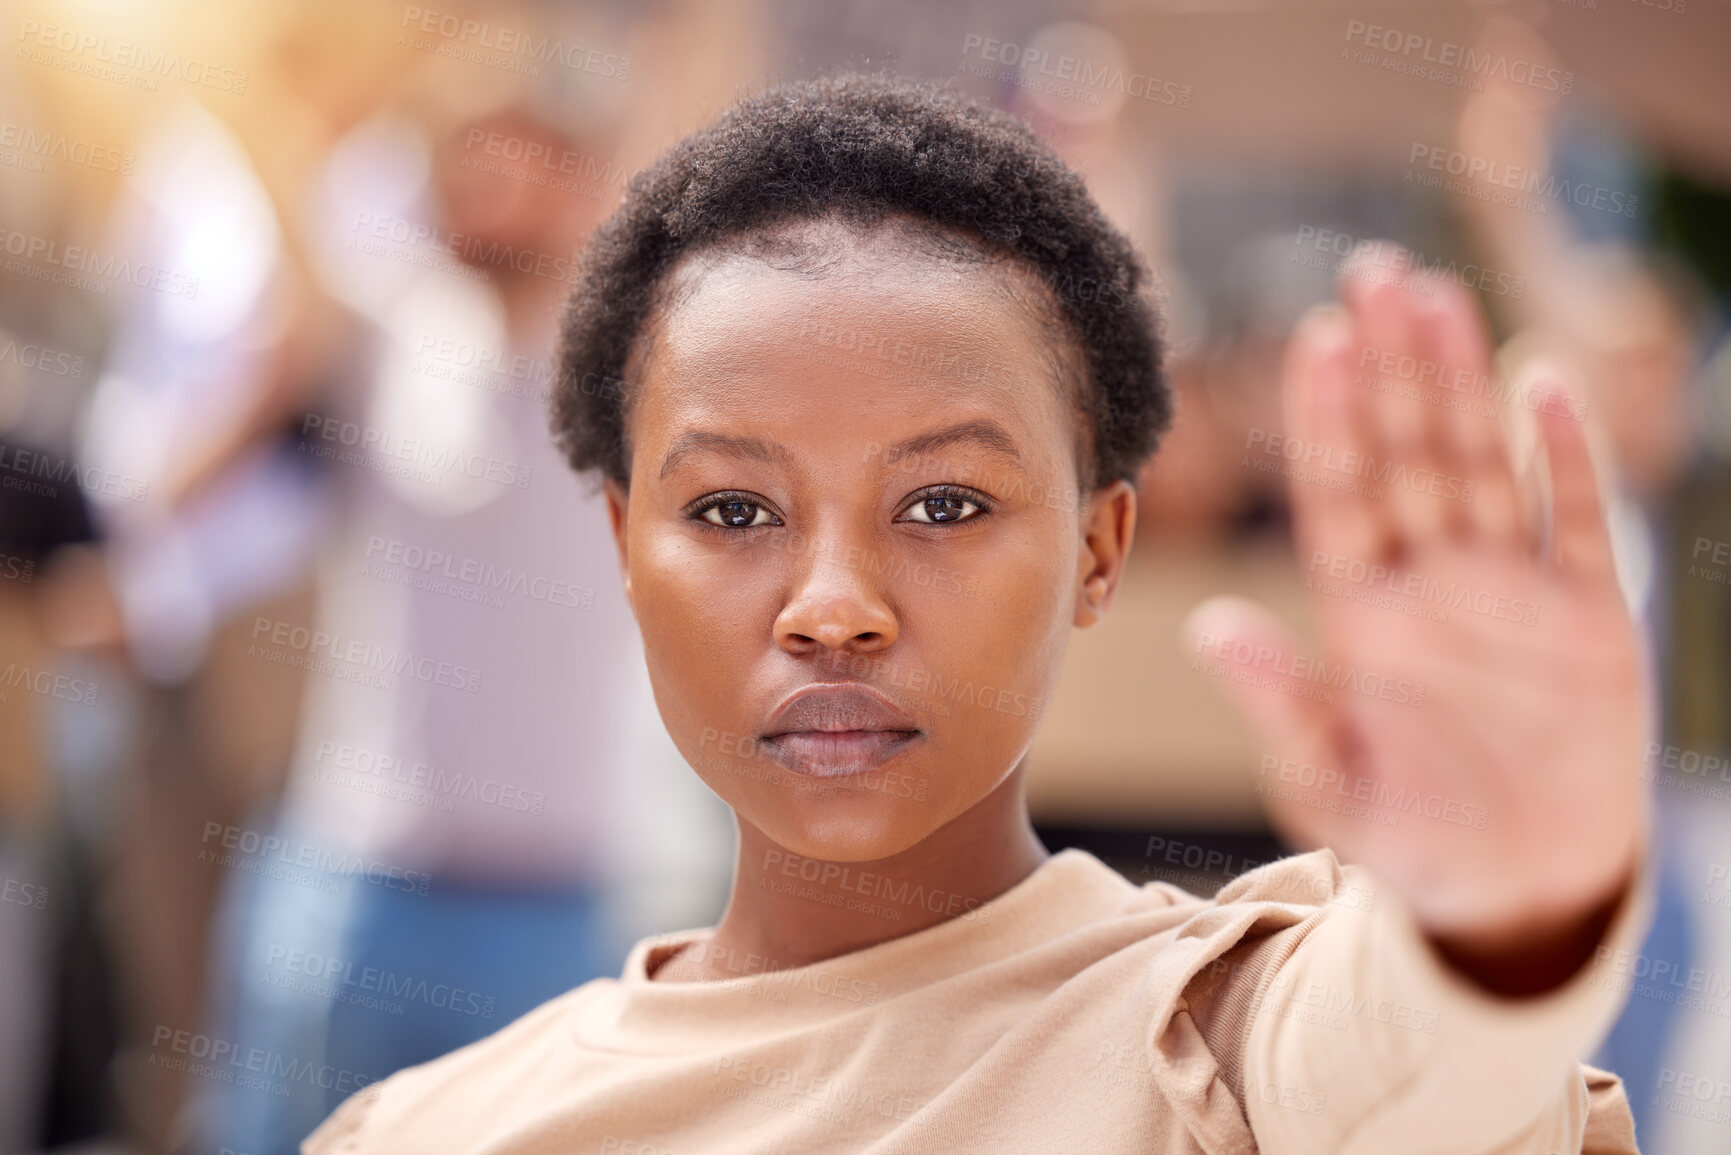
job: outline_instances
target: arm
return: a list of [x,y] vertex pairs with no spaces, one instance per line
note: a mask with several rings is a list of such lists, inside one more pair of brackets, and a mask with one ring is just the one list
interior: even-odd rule
[[[1498,388],[1476,306],[1458,286],[1437,280],[1406,287],[1375,282],[1376,265],[1350,267],[1343,279],[1344,308],[1310,316],[1292,339],[1285,372],[1287,459],[1306,469],[1291,485],[1300,561],[1316,583],[1322,659],[1312,662],[1279,622],[1247,603],[1217,599],[1192,617],[1199,648],[1245,674],[1227,682],[1265,736],[1265,766],[1300,768],[1266,798],[1272,822],[1294,843],[1332,846],[1342,860],[1366,865],[1401,902],[1371,920],[1325,919],[1275,978],[1311,998],[1391,1000],[1427,1010],[1436,1030],[1396,1034],[1351,1014],[1340,1030],[1262,1012],[1245,1059],[1247,1077],[1326,1079],[1331,1106],[1324,1125],[1250,1111],[1263,1150],[1546,1150],[1584,1120],[1585,1091],[1573,1061],[1614,1017],[1621,996],[1586,964],[1602,948],[1635,949],[1645,909],[1630,881],[1642,870],[1646,807],[1637,772],[1649,723],[1643,657],[1617,581],[1579,408],[1554,372]],[[1294,1140],[1292,1126],[1340,1128]]]
[[[1579,1151],[1587,1119],[1586,1087],[1577,1061],[1610,1025],[1624,999],[1612,971],[1591,961],[1543,993],[1511,998],[1493,993],[1448,962],[1427,938],[1402,903],[1381,901],[1372,913],[1342,911],[1323,918],[1261,990],[1243,1055],[1244,1106],[1259,1148],[1266,1155],[1289,1152],[1530,1152],[1534,1155]],[[1638,952],[1651,904],[1652,877],[1645,875],[1616,902],[1597,950]],[[1314,1088],[1327,1098],[1315,1113],[1285,1109],[1278,1094],[1255,1094],[1256,1088]],[[1344,877],[1367,888],[1375,885],[1361,868],[1347,867]]]

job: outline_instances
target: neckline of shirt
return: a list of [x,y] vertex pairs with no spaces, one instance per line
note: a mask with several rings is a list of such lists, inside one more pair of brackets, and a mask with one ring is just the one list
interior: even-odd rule
[[1070,847],[1051,856],[1025,879],[965,915],[864,949],[805,966],[698,982],[653,981],[649,976],[649,959],[707,939],[709,928],[640,940],[629,953],[620,980],[600,980],[583,987],[570,1008],[569,1030],[576,1042],[589,1049],[645,1055],[702,1052],[705,1048],[730,1049],[852,1015],[866,1014],[893,997],[939,982],[964,978],[972,971],[1055,940],[1134,904],[1145,891],[1087,852]]

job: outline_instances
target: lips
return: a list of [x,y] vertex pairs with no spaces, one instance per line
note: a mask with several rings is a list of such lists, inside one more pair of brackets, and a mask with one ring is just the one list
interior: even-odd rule
[[880,691],[860,683],[817,683],[803,688],[784,700],[772,713],[761,741],[767,752],[792,771],[818,777],[835,777],[866,772],[892,759],[921,735],[913,718]]

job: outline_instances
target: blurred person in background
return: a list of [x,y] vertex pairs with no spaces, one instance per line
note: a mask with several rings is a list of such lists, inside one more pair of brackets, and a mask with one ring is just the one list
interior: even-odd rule
[[[1458,152],[1597,195],[1561,198],[1545,213],[1468,197],[1459,200],[1463,222],[1490,265],[1525,282],[1524,294],[1495,302],[1513,331],[1500,352],[1505,370],[1537,358],[1563,365],[1582,380],[1603,442],[1598,446],[1621,585],[1646,639],[1655,671],[1655,716],[1663,718],[1659,746],[1677,741],[1662,701],[1676,699],[1682,673],[1670,659],[1676,638],[1671,591],[1675,588],[1672,497],[1700,454],[1694,387],[1702,349],[1703,296],[1683,269],[1660,261],[1652,251],[1653,183],[1614,130],[1579,114],[1565,118],[1558,95],[1496,78],[1463,102],[1455,133]],[[1642,773],[1651,780],[1660,864],[1658,906],[1641,953],[1687,972],[1701,965],[1714,918],[1695,898],[1691,879],[1703,876],[1731,832],[1731,812],[1661,787],[1658,761],[1650,759]],[[1632,999],[1595,1057],[1627,1080],[1639,1136],[1664,1151],[1691,1147],[1654,1095],[1663,1068],[1711,1069],[1711,1059],[1679,1062],[1677,1049],[1686,1034],[1706,1035],[1710,1052],[1723,1053],[1731,1033],[1669,1001]],[[1531,26],[1500,18],[1486,24],[1482,50],[1558,66],[1554,51]],[[1611,214],[1590,206],[1610,204],[1619,193],[1633,210]],[[1731,941],[1721,941],[1710,953],[1722,958]]]
[[[51,603],[64,593],[77,556],[95,536],[85,496],[75,477],[44,481],[14,475],[18,463],[38,454],[56,462],[70,459],[0,428],[0,457],[8,468],[0,493],[0,986],[12,996],[0,1001],[0,1153],[24,1152],[45,1136],[86,1139],[112,1118],[112,1105],[100,1083],[69,1093],[60,1085],[62,1077],[99,1078],[109,1026],[106,1006],[91,1004],[102,990],[77,983],[92,976],[91,896],[86,868],[89,847],[71,822],[58,778],[60,735],[78,718],[64,715],[93,705],[107,681],[69,664],[53,630]],[[81,1002],[83,1033],[66,1031],[64,1016],[74,998]],[[56,1135],[65,1108],[84,1117]],[[19,342],[18,335],[0,328],[0,346]],[[0,380],[0,397],[14,391],[20,383]]]
[[[104,1065],[113,1042],[100,1004],[113,1001],[125,1011],[128,1059],[117,1066],[134,1131],[150,1149],[175,1143],[173,1115],[184,1085],[207,1083],[149,1060],[157,1027],[196,1030],[205,991],[213,993],[209,1030],[229,1044],[241,1036],[226,1024],[242,1001],[235,966],[251,964],[273,983],[245,997],[281,1000],[273,1013],[303,1017],[311,1031],[304,1049],[277,1058],[301,1063],[325,1054],[328,1000],[306,991],[361,987],[363,971],[310,975],[310,954],[327,941],[323,929],[297,944],[275,935],[255,959],[236,945],[260,886],[247,871],[268,864],[262,856],[230,856],[231,872],[198,859],[232,833],[275,830],[278,785],[284,778],[303,672],[247,653],[256,620],[311,625],[302,515],[336,501],[336,529],[324,535],[329,564],[323,589],[342,598],[325,622],[381,646],[427,643],[468,652],[460,611],[449,636],[424,622],[468,583],[401,563],[412,545],[423,567],[430,552],[511,570],[484,522],[522,494],[484,501],[476,512],[432,515],[440,499],[362,469],[318,459],[319,434],[386,412],[371,428],[412,437],[431,420],[426,439],[442,446],[490,444],[508,401],[537,406],[527,397],[539,367],[513,376],[514,358],[545,359],[532,337],[483,348],[477,342],[509,327],[508,287],[485,258],[449,293],[429,293],[422,282],[449,277],[401,253],[304,267],[303,247],[340,247],[369,239],[356,228],[355,211],[437,227],[449,211],[447,238],[510,202],[526,174],[571,180],[556,167],[565,147],[597,162],[564,190],[566,203],[587,210],[581,185],[612,195],[618,170],[632,168],[706,114],[728,70],[767,74],[779,35],[805,35],[784,57],[805,66],[824,51],[838,52],[844,30],[870,50],[850,54],[908,60],[912,71],[941,75],[953,68],[965,34],[990,33],[1001,21],[1008,42],[1047,47],[1056,6],[904,5],[907,20],[885,20],[881,8],[809,6],[789,0],[769,24],[750,18],[755,5],[661,2],[637,14],[629,83],[598,85],[565,101],[501,93],[488,66],[448,60],[439,75],[449,97],[466,106],[419,119],[390,115],[395,76],[434,54],[402,45],[411,10],[332,1],[270,2],[233,11],[203,2],[116,8],[102,20],[117,37],[156,24],[144,43],[187,49],[190,35],[175,19],[235,33],[243,24],[281,24],[276,59],[257,70],[246,98],[198,92],[199,101],[219,114],[174,109],[174,93],[146,94],[70,73],[8,62],[11,72],[54,81],[76,96],[42,109],[7,110],[7,126],[52,116],[62,130],[180,158],[179,186],[140,169],[119,222],[130,252],[171,253],[175,271],[209,278],[190,301],[128,290],[94,303],[122,307],[106,366],[103,407],[85,444],[103,460],[123,462],[171,426],[149,508],[105,502],[71,538],[112,532],[115,548],[61,548],[41,553],[29,580],[8,585],[0,558],[0,669],[53,667],[103,683],[92,708],[15,692],[0,702],[0,839],[5,878],[50,896],[45,908],[0,905],[0,980],[11,999],[0,1020],[0,1132],[45,1091],[55,1096],[49,1134],[55,1140],[93,1135],[106,1120]],[[1691,313],[1669,272],[1648,257],[1645,234],[1553,242],[1552,221],[1510,211],[1478,235],[1487,259],[1526,271],[1537,310],[1501,318],[1523,335],[1509,345],[1511,359],[1527,350],[1606,359],[1593,404],[1608,416],[1617,481],[1619,561],[1629,565],[1660,649],[1670,648],[1667,688],[1677,731],[1668,740],[1702,751],[1726,750],[1726,687],[1731,685],[1726,587],[1681,576],[1697,534],[1731,537],[1724,460],[1707,461],[1699,442],[1716,434],[1674,370],[1680,342],[1686,363]],[[1210,342],[1174,365],[1178,425],[1139,488],[1147,530],[1120,606],[1120,644],[1141,669],[1158,645],[1166,653],[1167,623],[1131,620],[1138,583],[1150,571],[1175,615],[1194,598],[1194,553],[1253,580],[1285,583],[1295,596],[1298,570],[1278,546],[1284,518],[1278,484],[1239,465],[1246,425],[1279,426],[1270,416],[1272,351],[1284,326],[1240,323],[1248,314],[1207,315],[1194,325]],[[417,719],[448,707],[440,687],[399,686],[384,694],[348,682],[323,687],[325,718],[345,691],[365,713],[364,692],[390,700],[421,690],[422,703],[381,707],[392,721],[379,724],[379,742],[406,734],[401,772],[408,782],[371,766],[357,774],[359,744],[319,759],[320,741],[337,742],[310,705],[290,817],[314,826],[302,843],[336,855],[359,826],[354,859],[422,873],[414,855],[386,859],[387,826],[405,838],[421,823],[442,846],[448,839],[435,831],[451,814],[393,816],[362,790],[394,782],[396,810],[424,809],[410,793],[418,765],[435,768],[447,782],[468,769],[433,752],[444,729],[476,712],[460,709],[420,733]],[[613,776],[606,827],[614,833],[592,875],[606,879],[602,897],[613,924],[632,916],[643,925],[616,932],[619,941],[705,918],[688,879],[702,874],[714,834],[677,763],[663,784],[658,748]],[[1089,174],[1099,197],[1121,226],[1160,254],[1165,175],[1155,165],[1183,174],[1194,158],[1152,152],[1153,137],[1101,127],[1089,109],[1060,106],[1041,126]],[[1699,907],[1691,920],[1677,907],[1677,876],[1723,858],[1724,807],[1660,790],[1671,874],[1647,954],[1688,967],[1727,957],[1731,946],[1721,914]],[[1650,1113],[1638,1083],[1665,1052],[1671,1065],[1725,1077],[1722,1020],[1634,999],[1602,1060],[1627,1072],[1636,1116]],[[1128,736],[1137,768],[1153,758],[1219,766],[1244,756],[1242,733],[1226,726],[1225,711],[1205,690],[1167,712],[1186,730],[1150,751],[1141,732]],[[82,294],[9,275],[2,280],[7,322],[39,335],[38,323],[74,330],[94,349],[106,341],[108,323]],[[36,223],[19,194],[46,188],[52,212],[71,215],[89,197],[68,196],[44,175],[13,166],[0,177],[8,226],[78,240],[79,229]],[[1112,640],[1079,637],[1070,686],[1085,706],[1065,740],[1124,712],[1087,679],[1087,647]],[[226,538],[213,511],[257,499],[260,475],[273,476],[272,500],[307,501],[277,525],[241,517]],[[1269,264],[1219,259],[1220,246],[1204,246],[1210,263],[1232,266],[1233,300],[1273,300],[1284,293]],[[535,9],[512,4],[430,5],[495,28],[535,27]],[[429,336],[409,318],[479,288],[485,324],[466,314]],[[382,925],[389,897],[349,908],[347,896],[321,914],[339,937],[367,920]],[[210,301],[222,279],[258,263],[262,251],[271,267],[263,294]],[[205,931],[215,887],[225,876],[236,888],[210,970],[204,969]],[[407,1017],[350,1005],[351,1026],[406,1038],[422,1028]],[[564,140],[548,164],[488,153],[489,143],[538,140],[538,132]],[[101,869],[92,887],[59,843],[76,829]],[[690,823],[647,824],[621,816],[650,806],[693,806]],[[127,123],[157,127],[140,135],[89,123],[102,100],[128,110]],[[1555,124],[1536,124],[1537,152],[1524,143],[1499,154],[1516,165],[1557,145]],[[1052,106],[1011,85],[996,96],[1038,120]],[[346,208],[319,219],[313,202],[329,187],[351,181]],[[1169,123],[1192,122],[1219,108],[1219,89],[1197,84],[1197,105]],[[1151,18],[1141,5],[1091,16],[1121,31]],[[445,210],[433,188],[448,188],[453,205],[464,198],[457,185],[468,179],[481,209]],[[426,869],[434,882],[492,875],[493,867]],[[19,14],[70,21],[71,6],[20,4]],[[627,733],[640,725],[660,741],[653,711],[613,719]],[[357,169],[388,177],[386,189],[354,194]],[[469,618],[493,614],[504,627],[512,599],[502,607],[463,602]],[[377,366],[391,362],[422,391],[388,385]],[[1692,1150],[1680,1120],[1656,1149]],[[649,850],[647,830],[699,831]],[[430,152],[457,158],[454,171],[429,179]],[[473,769],[481,784],[518,785],[506,770]],[[605,48],[624,46],[626,39],[585,31],[572,37]],[[1563,13],[1584,28],[1613,14],[1580,8]],[[425,587],[367,589],[401,580],[445,581],[445,593]],[[89,933],[90,899],[101,899],[103,942]],[[1731,354],[1721,356],[1718,388],[1731,397]],[[426,399],[449,420],[402,413]],[[497,708],[487,659],[479,702]],[[1126,35],[1132,66],[1147,66],[1146,48]],[[260,190],[275,222],[254,231]],[[70,461],[77,440],[19,441],[53,446]],[[348,761],[347,786],[332,784],[331,760]],[[1196,221],[1174,209],[1175,245]],[[229,329],[211,319],[264,306]],[[1330,69],[1306,64],[1305,82],[1325,83]],[[155,218],[165,188],[184,201]],[[318,302],[334,297],[350,315],[333,318]],[[531,488],[549,473],[524,455],[511,462],[533,465]],[[1047,779],[1067,785],[1077,777],[1068,763]],[[331,896],[299,887],[303,903],[327,902]],[[1500,111],[1505,126],[1524,130],[1529,120]],[[483,405],[454,399],[459,387],[482,395]],[[214,1135],[211,1148],[253,1149]],[[1231,19],[1192,13],[1186,26]],[[1690,487],[1688,510],[1674,497],[1680,483]],[[1399,198],[1440,217],[1440,205]],[[116,956],[113,975],[99,961],[103,949]],[[1407,118],[1421,122],[1419,87]],[[1274,591],[1247,589],[1265,601],[1280,602]],[[366,333],[364,362],[350,342]],[[84,390],[48,382],[66,398]],[[1103,822],[1123,811],[1096,805]],[[422,971],[398,968],[398,978],[419,979]],[[509,730],[510,718],[476,722]],[[1060,734],[1062,708],[1045,733]],[[452,376],[438,381],[428,369],[448,368]]]
[[[235,126],[195,99],[173,91],[160,100],[133,103],[121,119],[134,134],[121,181],[103,202],[104,230],[71,214],[55,227],[68,255],[82,241],[101,270],[130,270],[99,290],[109,331],[87,410],[64,450],[89,495],[96,548],[65,551],[42,590],[41,625],[53,642],[105,658],[104,695],[57,733],[54,767],[80,874],[94,882],[93,918],[63,972],[79,981],[78,1002],[58,1007],[59,1052],[81,1055],[82,1069],[66,1071],[58,1058],[45,1136],[75,1139],[111,1128],[152,1151],[168,1149],[187,1075],[163,1059],[162,1035],[196,1024],[205,989],[204,946],[222,876],[199,859],[200,832],[231,825],[274,793],[285,769],[301,675],[292,668],[258,662],[246,655],[245,623],[262,607],[279,616],[303,616],[312,545],[324,512],[316,468],[295,453],[280,413],[261,401],[314,372],[320,347],[303,322],[308,309],[271,193]],[[211,457],[211,447],[234,442],[235,424],[262,417],[235,455]],[[87,120],[62,126],[70,139],[107,134]],[[114,1039],[98,1011],[107,1003],[115,1009]],[[119,1102],[113,1113],[102,1100],[111,1079]],[[96,974],[90,958],[112,958],[112,971]],[[81,912],[75,891],[61,900]]]
[[[78,770],[109,764],[103,733],[125,709],[116,663],[63,629],[60,609],[98,559],[93,545],[100,532],[89,504],[95,477],[78,458],[76,426],[101,358],[111,308],[126,288],[106,294],[31,257],[28,246],[91,239],[94,205],[120,184],[119,172],[63,162],[71,140],[84,141],[83,160],[120,138],[100,125],[75,123],[55,101],[56,87],[9,63],[0,67],[0,234],[10,249],[0,267],[0,995],[0,1151],[8,1155],[102,1136],[118,1120],[108,1069],[115,1045],[114,954],[98,923],[103,895],[97,869],[102,831],[84,820],[107,809]],[[118,171],[122,163],[117,149],[100,154]]]
[[[261,662],[250,654],[249,629],[256,614],[305,621],[313,545],[327,516],[319,465],[296,452],[292,432],[270,401],[318,377],[318,343],[302,322],[307,310],[272,199],[234,130],[189,100],[167,109],[140,144],[139,164],[115,212],[115,247],[143,266],[170,271],[163,291],[138,291],[126,300],[95,392],[82,443],[83,460],[105,475],[139,479],[146,496],[97,493],[96,509],[105,533],[103,565],[84,586],[84,621],[112,621],[137,686],[136,724],[124,773],[113,789],[115,823],[109,911],[122,970],[125,1043],[119,1079],[133,1123],[152,1149],[171,1143],[172,1122],[185,1076],[164,1060],[162,1033],[196,1024],[206,983],[204,947],[222,878],[199,853],[212,828],[227,829],[273,799],[284,774],[301,675],[291,666]],[[248,426],[243,450],[212,457],[240,426]]]
[[[317,649],[291,780],[271,837],[324,866],[288,877],[240,876],[219,945],[224,973],[210,1033],[331,1072],[325,1085],[294,1085],[281,1097],[238,1086],[213,1086],[195,1121],[204,1148],[286,1153],[354,1088],[482,1037],[553,995],[617,968],[637,934],[704,917],[719,903],[728,838],[720,805],[692,783],[655,716],[632,622],[602,541],[603,504],[565,470],[549,438],[545,408],[558,315],[581,241],[616,200],[626,175],[615,162],[621,102],[608,80],[551,69],[535,86],[462,72],[464,85],[438,84],[412,115],[384,107],[337,141],[323,167],[308,240],[324,285],[368,326],[369,357],[349,389],[315,401],[301,419],[308,453],[333,455],[344,515],[323,544],[319,634],[412,662],[377,676],[336,670]],[[404,469],[390,458],[400,446],[424,446],[437,461]],[[592,44],[608,26],[569,20],[550,26]],[[523,8],[493,20],[535,19]]]

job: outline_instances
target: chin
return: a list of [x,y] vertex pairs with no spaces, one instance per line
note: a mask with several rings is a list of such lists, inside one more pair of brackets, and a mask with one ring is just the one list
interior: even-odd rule
[[736,809],[772,841],[794,855],[834,862],[867,862],[887,858],[912,848],[941,826],[947,816],[939,815],[932,800],[916,801],[819,782],[793,796],[783,795],[764,806]]

